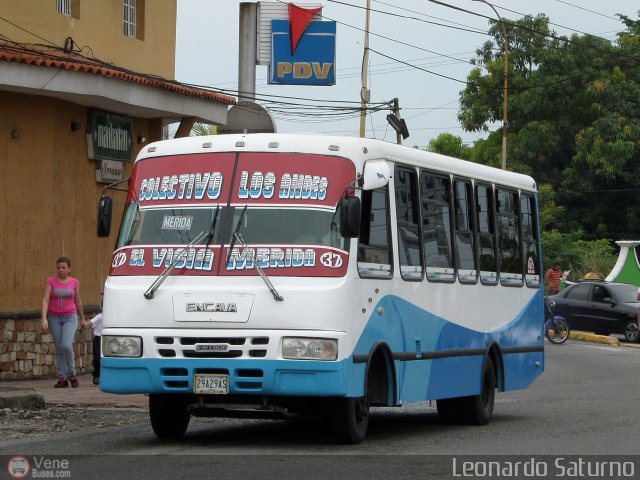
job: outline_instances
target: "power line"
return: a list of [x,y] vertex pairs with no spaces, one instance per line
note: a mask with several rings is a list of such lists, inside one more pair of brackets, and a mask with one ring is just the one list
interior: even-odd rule
[[[554,33],[548,32],[544,32],[504,19],[502,19],[502,23],[512,28],[524,30],[532,33],[541,35],[566,44],[576,45],[575,41],[565,36],[559,36]],[[475,12],[453,5],[437,0],[426,0],[428,1],[442,6],[486,19],[493,23],[499,24],[500,21],[489,16]],[[599,48],[593,47],[596,50],[607,55],[612,54],[635,61],[640,60],[639,56],[628,55],[623,52],[613,52]],[[610,40],[590,34],[584,34],[596,38],[611,43]],[[520,15],[529,16],[515,11],[509,10],[503,7],[498,7],[500,8]],[[550,46],[550,48],[557,48],[559,47]],[[581,47],[581,45],[576,46]]]
[[[330,100],[274,95],[263,95],[263,101],[281,109],[291,108],[304,109],[314,109],[314,116],[338,116],[353,115],[361,111],[360,104],[352,101]],[[18,42],[11,42],[11,45],[4,45],[5,50],[13,50],[20,53],[27,53],[44,58],[59,60],[63,59],[71,63],[91,65],[105,65],[105,62],[95,59],[88,59],[81,55],[73,56],[67,55],[63,56],[50,54],[45,51],[33,48]],[[137,75],[146,78],[163,81],[167,83],[183,85],[198,89],[221,93],[226,91],[203,88],[202,86],[163,79],[157,76],[136,72],[120,67],[108,64],[109,68]],[[370,108],[374,111],[388,108],[385,102],[373,104]],[[301,100],[308,103],[293,102],[284,100]],[[294,112],[292,113],[311,115],[307,112]],[[316,105],[312,103],[321,101],[322,105]],[[239,93],[233,90],[233,94]],[[56,49],[62,50],[57,46]]]
[[[446,58],[460,62],[468,63],[465,61],[454,57],[421,47],[373,32],[369,30],[369,34],[389,41],[413,48]],[[361,32],[365,31],[365,29],[325,16],[324,17],[337,23]],[[489,35],[488,33],[477,29],[474,33],[478,33],[484,35]],[[356,8],[362,8],[359,6],[350,4],[343,2],[346,5]],[[289,3],[282,0],[276,0],[280,3]],[[451,29],[455,27],[447,27]]]
[[[457,25],[465,28],[466,29],[470,29],[475,28],[468,25],[437,17],[413,10],[401,7],[397,5],[386,3],[380,0],[372,0],[376,3],[391,7],[399,10],[408,12],[423,16],[429,18],[433,18],[445,22],[447,22],[453,25]],[[487,34],[482,29],[477,33]],[[471,33],[476,33],[478,29],[476,29]],[[446,24],[445,27],[449,27]]]
[[[585,35],[592,36],[598,38],[605,38],[596,35],[569,27],[549,21],[549,25],[553,25],[554,26],[563,28],[567,30]],[[508,12],[517,14],[523,16],[528,16],[528,15],[496,4],[494,4],[495,7]],[[617,19],[614,18],[614,20],[619,20]],[[565,1],[561,3],[566,3]],[[608,18],[612,18],[614,17],[610,17]],[[610,39],[604,39],[609,40]]]
[[20,30],[48,43],[51,47],[52,46],[59,48],[57,45],[49,40],[42,37],[16,24],[3,17],[0,17],[0,19],[9,24]]
[[620,19],[588,9],[565,1],[563,0],[555,0],[559,3],[565,4],[594,14],[607,18],[619,21]]
[[[369,72],[369,76],[375,76],[383,74],[401,72],[407,70],[413,67],[398,67],[392,68],[391,65],[397,64],[396,60],[388,62],[383,62],[371,65]],[[423,64],[418,63],[418,65],[439,67],[452,65],[459,62],[446,62],[443,60],[439,62]],[[355,72],[353,73],[339,74],[335,77],[340,80],[360,77],[361,72]],[[226,82],[218,82],[204,86],[210,88],[223,85],[238,85],[238,80]],[[406,62],[418,62],[437,58],[440,56],[432,56],[408,60]],[[277,84],[263,84],[258,88],[276,88],[282,86]],[[340,71],[343,72],[350,70],[360,70],[360,66],[354,67],[341,68]],[[451,55],[468,55],[475,54],[475,51],[455,53]],[[256,80],[259,82],[266,82],[267,78],[263,77]],[[383,66],[389,66],[377,70],[374,68]],[[467,60],[461,59],[459,61],[469,62]]]
[[[422,19],[418,18],[375,9],[369,8],[371,12],[379,13],[399,18],[413,20],[425,23],[448,28],[452,28],[457,30],[469,32],[474,33],[485,34],[485,32],[481,30],[472,27],[466,26],[460,27],[456,27]],[[366,10],[366,7],[358,5],[351,4],[347,2],[336,0],[326,0],[329,2],[343,5],[355,8]],[[462,25],[455,22],[448,22],[457,25]]]
[[[507,20],[503,20],[504,23],[512,27],[526,30],[558,41],[562,41],[572,44],[572,40],[566,37],[558,37],[556,34],[539,31]],[[379,10],[371,9],[375,12],[424,22],[449,28],[457,29],[485,35],[489,35],[488,32],[473,30],[465,24],[465,28],[459,28],[427,21],[413,17],[405,16]],[[428,1],[486,19],[493,23],[499,23],[494,18],[439,1],[433,0]],[[611,42],[611,40],[592,34],[558,24],[549,21],[549,25],[554,25],[574,32],[579,33]],[[402,11],[406,11],[420,15],[438,19],[444,21],[448,21],[437,17],[435,17],[386,3],[379,0],[374,0],[378,3],[396,8]],[[331,2],[349,6],[355,8],[364,9],[364,7],[337,0],[326,0]],[[497,7],[510,12],[526,17],[531,16],[501,6],[495,5]],[[626,55],[621,52],[614,52],[614,54],[636,60],[640,57]],[[381,36],[370,31],[370,35]],[[613,17],[607,17],[618,21],[620,20]],[[449,22],[458,25],[463,25],[456,22]],[[354,28],[358,28],[347,24],[343,24]],[[420,48],[415,46],[411,45],[415,48]],[[550,48],[556,48],[551,45]],[[607,54],[612,52],[603,52]],[[282,0],[277,0],[283,3]],[[567,2],[562,2],[571,5]],[[599,12],[592,12],[597,14]]]
[[425,69],[409,63],[396,58],[385,54],[374,49],[370,48],[369,50],[379,55],[397,62],[425,72],[443,78],[468,85],[472,83],[442,74]]

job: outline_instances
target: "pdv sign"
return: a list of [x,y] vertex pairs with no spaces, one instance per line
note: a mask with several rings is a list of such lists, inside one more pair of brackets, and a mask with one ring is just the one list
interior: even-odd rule
[[[336,22],[310,21],[311,15],[303,9],[290,5],[290,20],[271,20],[272,38],[272,53],[269,80],[269,84],[310,85],[335,85],[335,46]],[[302,10],[302,24],[298,12]],[[303,19],[306,12],[307,20]]]

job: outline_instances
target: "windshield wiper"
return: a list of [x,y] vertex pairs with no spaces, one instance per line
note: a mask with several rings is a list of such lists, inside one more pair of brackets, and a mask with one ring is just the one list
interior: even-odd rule
[[205,249],[207,249],[214,235],[215,227],[218,218],[219,206],[217,206],[216,211],[209,230],[203,230],[177,255],[172,260],[172,261],[156,279],[145,292],[143,295],[148,300],[154,298],[154,293],[162,284],[177,264],[187,253],[189,249],[205,238],[207,238]]
[[[276,301],[283,301],[284,297],[279,294],[272,283],[255,258],[255,252],[256,251],[252,250],[252,258],[253,264],[259,275],[273,296]],[[238,232],[234,232],[234,236],[242,246],[245,250],[249,248],[246,242],[241,233]]]
[[245,215],[247,210],[247,205],[245,205],[232,234],[232,236],[231,241],[226,260],[226,262],[228,265],[231,254],[231,253],[235,245],[236,239],[236,234],[238,234],[242,224]]
[[207,241],[205,246],[205,250],[209,248],[210,243],[213,239],[215,231],[215,227],[217,222],[220,206],[218,205],[217,205],[213,220],[212,221],[208,234]]
[[[230,257],[236,241],[237,240],[245,250],[249,248],[244,238],[240,232],[240,230],[247,208],[246,204],[232,234],[232,238],[227,257],[227,265],[229,262]],[[255,258],[255,251],[251,249],[252,253],[252,258],[253,264],[259,275],[276,301],[283,301],[284,297],[278,293],[276,289]]]

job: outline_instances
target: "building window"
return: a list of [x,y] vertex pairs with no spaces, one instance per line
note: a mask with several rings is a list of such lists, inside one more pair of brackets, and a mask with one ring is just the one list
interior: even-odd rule
[[135,38],[137,37],[136,32],[136,20],[137,16],[136,7],[136,0],[123,0],[124,12],[124,35]]
[[57,0],[56,8],[57,12],[62,14],[66,16],[71,16],[72,10],[72,0]]

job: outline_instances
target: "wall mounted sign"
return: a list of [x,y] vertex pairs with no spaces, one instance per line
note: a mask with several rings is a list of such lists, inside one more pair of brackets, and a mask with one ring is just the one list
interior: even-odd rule
[[96,181],[100,183],[111,183],[125,179],[124,178],[124,162],[102,159],[96,162]]
[[87,140],[88,158],[99,160],[104,159],[125,162],[130,162],[132,157],[133,138],[131,118],[123,117],[104,112],[94,111],[90,111],[87,126],[87,131],[86,136]]

